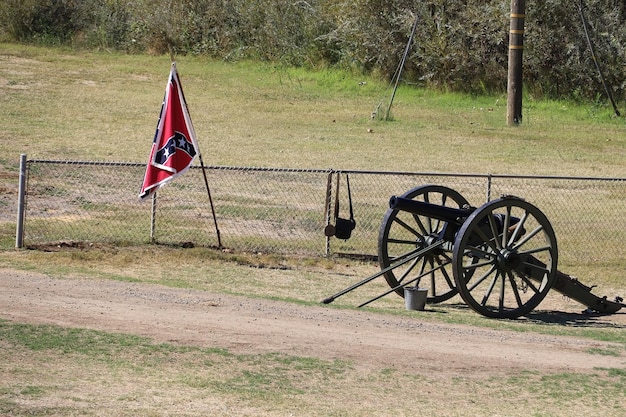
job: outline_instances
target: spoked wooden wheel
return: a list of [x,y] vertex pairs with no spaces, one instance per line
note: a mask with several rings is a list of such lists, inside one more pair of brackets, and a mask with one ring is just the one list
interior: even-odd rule
[[[379,231],[378,248],[379,263],[382,269],[386,268],[418,251],[427,247],[438,241],[445,223],[443,221],[394,209],[388,209],[385,215]],[[429,289],[427,303],[436,303],[444,301],[457,294],[455,287],[453,275],[451,271],[452,255],[451,242],[445,242],[440,246],[384,274],[385,279],[392,289],[398,287],[395,292],[404,298],[404,291],[401,284],[417,279],[411,284]],[[460,208],[468,204],[467,200],[454,190],[443,186],[431,185],[425,185],[407,191],[402,197],[449,207]]]
[[535,308],[544,298],[556,279],[557,265],[557,245],[553,228],[543,213],[535,206],[521,199],[514,197],[506,197],[485,204],[469,216],[460,229],[455,240],[453,258],[453,271],[457,288],[464,301],[473,309],[484,316],[496,318],[516,318],[526,314]]

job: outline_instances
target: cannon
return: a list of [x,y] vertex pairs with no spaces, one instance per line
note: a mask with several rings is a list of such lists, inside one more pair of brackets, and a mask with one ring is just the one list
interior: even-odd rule
[[509,195],[488,202],[478,208],[474,207],[457,191],[441,185],[424,185],[410,190],[400,196],[392,196],[380,227],[378,241],[378,260],[381,271],[321,301],[326,304],[382,275],[391,289],[359,305],[359,308],[393,292],[404,297],[404,289],[411,285],[428,288],[427,303],[431,304],[445,301],[458,294],[471,309],[487,317],[498,318],[517,318],[527,314],[537,307],[551,288],[587,306],[589,311],[605,314],[615,313],[625,306],[619,296],[612,300],[592,294],[592,288],[581,283],[575,278],[557,270],[558,255],[557,242],[553,228],[547,218],[536,206],[521,198]]

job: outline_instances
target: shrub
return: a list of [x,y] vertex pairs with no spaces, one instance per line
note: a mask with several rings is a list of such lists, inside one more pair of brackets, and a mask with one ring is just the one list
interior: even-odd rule
[[80,0],[5,0],[0,7],[0,19],[8,34],[18,41],[30,41],[44,44],[61,45],[72,41],[73,37],[89,25],[89,14]]
[[[294,0],[286,2],[279,0],[172,0],[165,2],[153,0],[5,0],[0,5],[0,28],[4,28],[5,36],[17,41],[68,45],[90,48],[109,48],[131,52],[194,54],[230,59],[257,59],[295,66],[325,67],[330,65],[380,75],[390,80],[395,74],[408,41],[413,23],[418,20],[417,30],[403,74],[404,81],[445,89],[477,93],[506,91],[510,0]],[[577,7],[580,1],[552,0],[528,0],[524,58],[524,85],[530,94],[555,98],[594,99],[605,94],[587,43]],[[584,0],[592,40],[607,83],[618,100],[626,98],[626,3],[622,0]]]
[[[566,2],[559,0],[532,1],[528,8],[524,75],[532,92],[541,96],[580,98],[593,98],[604,91],[588,45],[578,8],[578,2]],[[626,98],[626,3],[620,0],[586,0],[585,14],[590,28],[590,36],[602,71],[615,96],[622,99]]]

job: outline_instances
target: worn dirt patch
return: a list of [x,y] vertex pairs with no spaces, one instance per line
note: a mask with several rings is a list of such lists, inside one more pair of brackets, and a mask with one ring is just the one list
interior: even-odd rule
[[[610,344],[584,339],[435,323],[419,318],[429,312],[416,312],[415,317],[397,317],[364,310],[346,310],[323,306],[310,306],[153,285],[102,280],[58,279],[39,274],[5,269],[0,269],[0,318],[18,322],[43,323],[113,332],[122,332],[150,337],[157,342],[224,348],[239,353],[259,353],[274,352],[332,360],[341,359],[369,369],[398,368],[410,369],[419,363],[422,371],[448,378],[452,376],[480,377],[520,370],[586,372],[598,367],[611,368],[626,368],[626,355],[610,356],[589,354],[591,348],[608,348]],[[626,327],[626,314],[620,312],[615,315],[589,319],[587,325]]]

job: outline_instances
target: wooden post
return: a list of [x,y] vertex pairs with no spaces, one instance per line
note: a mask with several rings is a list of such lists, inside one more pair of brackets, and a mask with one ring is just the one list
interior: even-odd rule
[[519,125],[522,121],[522,64],[523,46],[525,15],[525,0],[511,0],[510,30],[509,39],[508,73],[507,102],[507,125],[512,126]]

